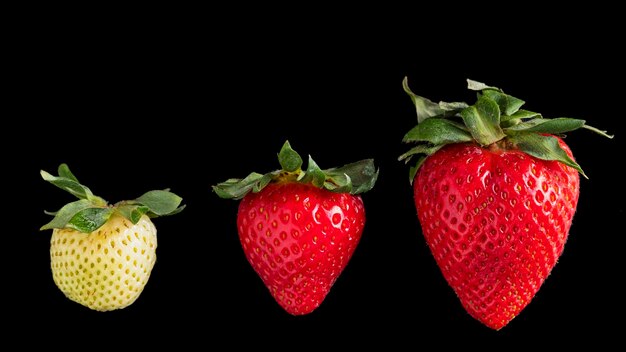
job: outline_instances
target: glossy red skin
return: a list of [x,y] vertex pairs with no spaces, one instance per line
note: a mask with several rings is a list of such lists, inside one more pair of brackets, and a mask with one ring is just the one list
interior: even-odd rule
[[292,315],[302,315],[311,313],[322,303],[351,258],[361,238],[365,223],[365,212],[361,196],[342,193],[335,193],[308,185],[296,183],[277,183],[268,185],[258,193],[249,193],[240,202],[237,219],[238,232],[245,255],[249,262],[280,306]]
[[[473,317],[492,329],[498,330],[504,327],[528,305],[552,270],[563,251],[579,197],[579,174],[575,169],[555,161],[544,161],[515,150],[506,151],[485,149],[473,144],[455,144],[446,146],[427,158],[414,179],[414,199],[422,231],[433,255],[447,282],[454,290],[466,311]],[[559,139],[561,145],[571,157],[570,149]]]

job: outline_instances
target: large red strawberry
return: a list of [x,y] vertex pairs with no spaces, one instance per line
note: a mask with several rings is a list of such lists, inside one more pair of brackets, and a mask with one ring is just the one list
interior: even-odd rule
[[579,197],[579,173],[585,175],[562,138],[561,134],[583,127],[610,138],[605,132],[586,125],[584,120],[564,118],[548,119],[537,113],[520,109],[524,101],[506,94],[502,90],[468,79],[468,88],[478,92],[477,102],[471,106],[465,103],[435,103],[410,91],[406,78],[402,84],[417,108],[418,124],[405,135],[403,142],[418,144],[398,158],[407,162],[414,156],[421,155],[410,174],[418,218],[426,241],[445,279],[455,292],[466,311],[473,317],[492,329],[498,330],[504,327],[529,304],[553,269],[563,251]]
[[312,312],[321,304],[350,260],[360,240],[366,222],[364,205],[360,194],[371,189],[375,184],[378,174],[371,158],[340,167],[323,170],[309,157],[307,170],[302,170],[302,158],[291,148],[288,140],[277,155],[282,169],[265,174],[252,173],[243,179],[230,179],[212,187],[217,195],[223,198],[240,200],[237,216],[237,227],[243,251],[248,261],[280,306],[291,315],[304,315]]

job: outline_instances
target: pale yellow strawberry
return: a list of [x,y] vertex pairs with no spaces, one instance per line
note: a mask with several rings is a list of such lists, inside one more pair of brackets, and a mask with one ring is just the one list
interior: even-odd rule
[[54,229],[50,246],[51,265],[54,281],[61,291],[70,299],[95,310],[106,311],[123,308],[131,304],[139,297],[148,281],[156,260],[157,232],[153,222],[144,214],[137,224],[133,224],[127,219],[114,213],[103,226],[91,233],[85,233],[72,229]]
[[156,262],[157,231],[151,219],[156,217],[176,214],[184,209],[185,205],[180,205],[182,198],[166,189],[150,191],[133,200],[124,200],[111,205],[102,198],[94,195],[89,188],[79,183],[66,164],[61,164],[58,169],[59,176],[54,176],[42,170],[41,175],[43,179],[76,196],[79,200],[67,204],[58,211],[50,214],[55,216],[53,220],[41,227],[42,230],[52,229],[50,252],[51,268],[54,282],[67,298],[96,311],[108,311],[125,308],[135,302],[144,290]]

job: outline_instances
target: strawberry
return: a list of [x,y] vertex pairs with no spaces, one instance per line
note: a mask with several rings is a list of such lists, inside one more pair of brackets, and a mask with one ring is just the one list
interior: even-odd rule
[[104,199],[94,195],[89,188],[81,185],[65,163],[58,167],[58,177],[41,170],[43,179],[71,193],[80,199],[64,206],[57,213],[47,213],[55,216],[52,221],[41,227],[41,230],[53,229],[50,252],[52,274],[55,284],[69,299],[96,311],[108,311],[124,308],[134,303],[144,289],[156,261],[157,231],[151,219],[158,216],[172,215],[181,211],[185,206],[179,206],[183,199],[167,190],[157,190],[148,192],[134,200],[122,201],[110,206]]
[[564,133],[583,127],[610,138],[605,132],[587,125],[584,120],[565,118],[548,119],[538,113],[520,109],[525,102],[498,89],[469,79],[467,88],[479,92],[476,104],[441,102],[437,104],[412,92],[405,79],[402,85],[417,109],[418,124],[404,136],[403,142],[418,144],[398,158],[407,162],[417,155],[421,155],[410,173],[417,213],[424,237],[444,278],[454,291],[466,311],[474,318],[493,330],[502,329],[529,304],[553,269],[564,249],[579,197],[579,173],[585,176],[562,137]]
[[230,179],[212,187],[220,198],[240,200],[237,215],[237,228],[244,255],[278,304],[288,313],[294,315],[309,314],[319,307],[350,260],[360,240],[366,221],[364,204],[360,194],[372,189],[379,174],[370,158],[337,168],[321,170],[309,155],[307,171],[301,169],[302,159],[286,140],[278,156],[282,169],[265,174],[252,173],[244,179]]

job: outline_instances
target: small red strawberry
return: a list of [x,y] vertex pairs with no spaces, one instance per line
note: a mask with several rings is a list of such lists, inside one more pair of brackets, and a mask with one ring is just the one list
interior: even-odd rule
[[370,158],[337,168],[321,170],[309,155],[307,170],[301,170],[302,159],[286,141],[277,157],[282,169],[265,174],[252,173],[243,179],[231,179],[213,186],[213,190],[222,198],[240,200],[237,216],[237,227],[241,244],[247,260],[269,290],[274,299],[284,310],[293,315],[303,315],[311,313],[322,303],[333,285],[350,260],[359,242],[366,222],[364,205],[360,194],[372,189],[379,174]]
[[481,323],[495,330],[503,328],[529,304],[553,269],[563,251],[579,197],[579,173],[584,174],[574,158],[570,149],[561,138],[562,134],[583,127],[610,138],[605,132],[586,125],[584,120],[565,118],[548,119],[537,113],[520,109],[524,101],[506,94],[502,90],[468,79],[468,89],[478,91],[478,101],[473,105],[462,103],[435,103],[410,91],[406,78],[402,84],[417,108],[418,124],[405,135],[403,142],[418,144],[398,159],[408,161],[414,156],[422,154],[410,174],[418,218],[426,241],[445,279],[455,292],[466,311]]

